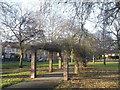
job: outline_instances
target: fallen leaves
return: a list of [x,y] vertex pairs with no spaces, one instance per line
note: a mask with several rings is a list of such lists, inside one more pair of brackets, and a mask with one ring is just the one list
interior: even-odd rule
[[118,84],[119,82],[118,77],[120,77],[119,73],[118,75],[118,70],[110,70],[104,69],[92,68],[86,67],[88,68],[83,68],[85,69],[81,70],[78,76],[75,76],[71,77],[71,80],[64,82],[64,81],[58,86],[55,88],[118,88]]

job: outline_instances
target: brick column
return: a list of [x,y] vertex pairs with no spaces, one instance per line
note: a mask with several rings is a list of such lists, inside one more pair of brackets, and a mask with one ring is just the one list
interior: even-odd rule
[[52,67],[53,61],[53,52],[49,52],[49,72],[52,72],[53,70],[53,65]]
[[60,55],[58,55],[58,59],[59,69],[63,68],[62,67],[62,57],[61,52],[57,53]]
[[69,73],[68,70],[68,57],[67,52],[64,52],[64,56],[62,57],[64,57],[63,61],[64,69],[64,74],[63,74],[65,82],[67,80],[68,80]]
[[74,60],[74,73],[77,74],[79,73],[79,65],[77,60]]
[[31,78],[36,78],[36,63],[37,51],[35,49],[33,52],[32,50],[31,59]]

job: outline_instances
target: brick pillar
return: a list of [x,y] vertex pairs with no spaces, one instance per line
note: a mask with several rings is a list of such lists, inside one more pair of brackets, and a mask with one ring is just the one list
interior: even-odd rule
[[68,80],[69,73],[68,70],[68,57],[67,52],[65,52],[63,57],[64,57],[63,61],[64,69],[64,74],[63,74],[65,82],[67,80]]
[[59,69],[63,68],[62,67],[62,56],[60,51],[59,54],[58,59]]
[[31,59],[31,78],[36,78],[36,63],[37,51],[35,49],[33,52],[32,50]]
[[77,60],[74,60],[74,73],[77,74],[79,73],[79,64]]
[[49,72],[52,72],[53,70],[53,65],[52,67],[53,61],[53,52],[49,52]]

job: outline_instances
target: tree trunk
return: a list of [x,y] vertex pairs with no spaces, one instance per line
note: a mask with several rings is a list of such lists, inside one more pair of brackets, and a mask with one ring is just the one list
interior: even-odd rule
[[22,63],[23,59],[23,51],[24,50],[20,49],[20,59],[19,68],[22,68],[23,67]]
[[[2,41],[0,39],[0,62],[2,62],[2,47],[3,49],[2,45]],[[1,64],[0,66],[2,66]]]
[[52,72],[53,70],[53,65],[52,67],[53,61],[53,52],[49,52],[49,72]]
[[119,66],[117,67],[120,67],[120,46],[118,41],[118,46],[119,44],[118,49],[118,54],[119,60],[118,58]]
[[35,50],[36,51],[32,51],[31,58],[31,78],[36,78],[36,63],[37,55],[37,51]]
[[104,65],[106,65],[106,62],[105,53],[103,59],[104,57]]
[[86,58],[82,58],[84,59],[82,60],[83,62],[82,61],[83,66],[83,67],[87,67],[87,63]]

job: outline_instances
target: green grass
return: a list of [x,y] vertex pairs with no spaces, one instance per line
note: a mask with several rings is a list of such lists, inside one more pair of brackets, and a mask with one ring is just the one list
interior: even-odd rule
[[[31,70],[30,72],[31,66],[30,67],[31,63],[32,62],[23,62],[24,67],[23,68],[19,68],[19,62],[17,63],[8,63],[2,64],[2,72],[0,72],[1,74],[0,76],[2,76],[2,83],[0,83],[0,86],[3,88],[7,86],[15,84],[27,79],[30,79],[30,74]],[[92,63],[94,62],[89,62],[88,65],[88,67],[93,67],[103,69],[104,69],[118,70],[118,63],[116,62],[107,62],[107,65],[105,66],[104,67],[103,62],[98,62]],[[37,74],[38,76],[43,75],[47,73],[49,72],[45,70],[48,70],[48,62],[37,62]],[[56,63],[53,63],[53,67],[56,68],[58,67],[58,63],[54,62]],[[69,65],[71,65],[74,63],[69,63]]]
[[103,63],[104,62],[98,62],[92,63],[94,62],[89,62],[88,65],[88,67],[94,67],[102,69],[106,69],[117,70],[119,69],[118,66],[119,63],[117,62],[107,62],[105,66]]
[[[19,62],[16,63],[6,63],[2,64],[2,72],[0,72],[2,74],[0,76],[2,76],[2,83],[0,83],[0,87],[1,86],[0,88],[3,88],[7,86],[9,86],[20,82],[27,79],[29,80],[30,78],[30,74],[31,70],[30,72],[31,66],[30,67],[31,63],[29,62],[23,62],[24,67],[23,68],[19,68]],[[37,74],[38,76],[48,73],[48,72],[44,70],[48,70],[48,62],[37,62]],[[53,63],[53,67],[57,67],[59,65],[57,63]]]

